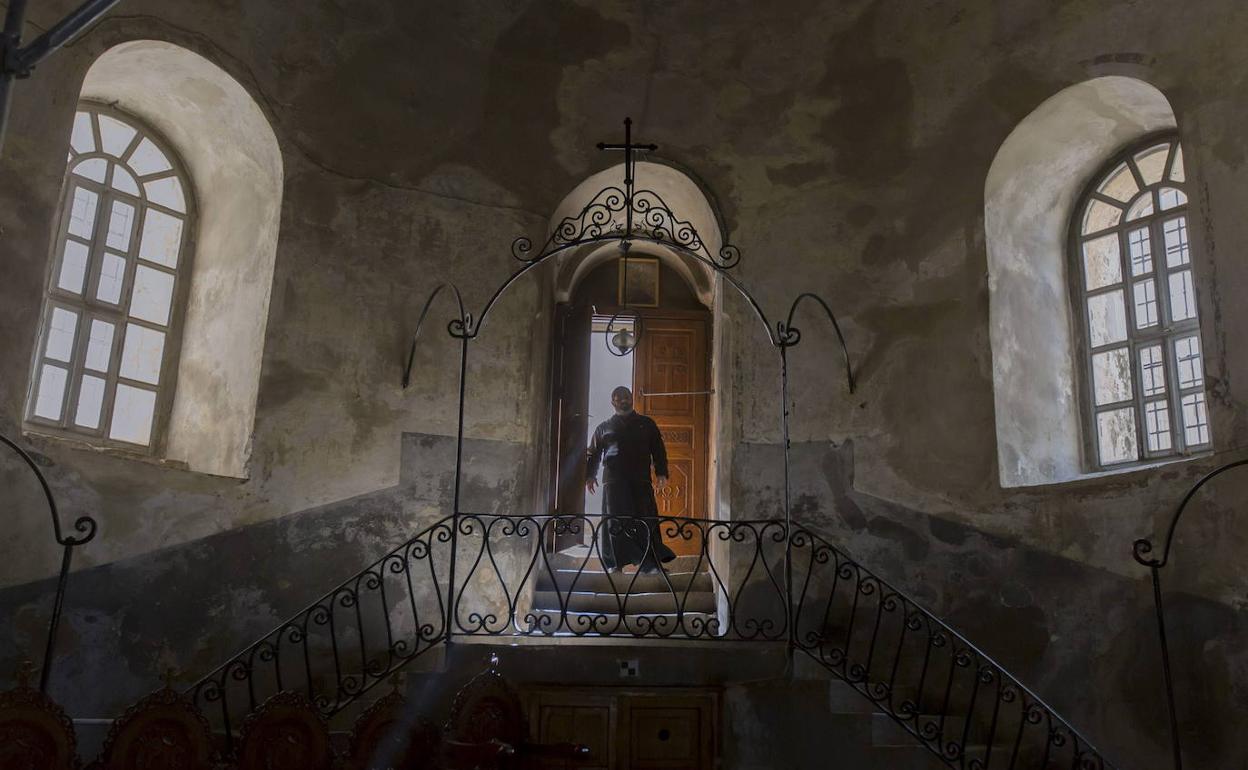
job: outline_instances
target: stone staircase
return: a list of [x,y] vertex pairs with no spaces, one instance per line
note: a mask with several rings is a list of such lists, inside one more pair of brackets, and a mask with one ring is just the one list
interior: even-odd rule
[[[589,547],[581,545],[559,551],[550,557],[550,570],[540,573],[534,587],[532,606],[534,615],[549,617],[551,633],[564,634],[599,626],[634,631],[641,625],[665,622],[675,624],[678,615],[687,627],[695,623],[713,621],[716,611],[716,600],[712,577],[703,559],[700,570],[698,556],[682,555],[664,565],[661,573],[641,574],[635,566],[626,566],[622,572],[609,573],[605,570],[599,557],[591,554]],[[562,623],[562,611],[567,609],[566,623]]]

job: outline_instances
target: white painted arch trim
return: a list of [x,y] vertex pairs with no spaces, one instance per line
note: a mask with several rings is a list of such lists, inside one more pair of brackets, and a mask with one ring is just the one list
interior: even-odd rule
[[[723,229],[703,190],[687,175],[678,169],[662,163],[643,161],[634,164],[635,189],[652,191],[658,194],[677,218],[691,223],[711,255],[716,255],[723,244]],[[638,239],[629,253],[633,255],[657,257],[677,271],[706,308],[712,308],[717,284],[715,271],[700,261],[681,254],[676,249]],[[580,281],[599,264],[621,256],[616,243],[587,245],[556,257],[555,295],[556,301],[567,301]],[[549,233],[565,218],[577,216],[600,191],[610,186],[623,187],[624,165],[618,164],[585,179],[562,200],[550,220]],[[616,219],[622,225],[624,219],[621,211]]]

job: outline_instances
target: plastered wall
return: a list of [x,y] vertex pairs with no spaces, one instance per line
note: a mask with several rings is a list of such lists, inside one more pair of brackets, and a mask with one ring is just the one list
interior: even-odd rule
[[[100,538],[81,554],[81,567],[134,569],[226,534],[399,486],[403,434],[445,436],[454,431],[458,347],[436,322],[418,351],[413,386],[398,387],[411,332],[424,297],[441,281],[455,280],[473,310],[516,265],[507,250],[516,235],[542,236],[552,210],[583,178],[612,164],[593,144],[618,138],[620,118],[631,114],[637,136],[699,179],[744,257],[738,271],[774,324],[800,291],[819,291],[838,313],[856,366],[858,393],[845,393],[835,341],[816,316],[798,315],[804,341],[791,355],[794,437],[816,457],[849,452],[853,491],[882,505],[864,519],[825,487],[834,470],[816,460],[799,469],[797,482],[814,488],[802,514],[860,539],[881,574],[938,603],[967,596],[967,614],[1005,602],[994,588],[1026,576],[1024,608],[1047,620],[1026,624],[1022,639],[1046,641],[1041,652],[988,624],[983,646],[1036,675],[1117,751],[1147,757],[1157,744],[1155,690],[1122,682],[1153,682],[1145,641],[1127,658],[1121,645],[1151,633],[1148,625],[1107,612],[1148,588],[1129,554],[1132,539],[1155,532],[1189,484],[1244,443],[1248,357],[1236,342],[1248,323],[1248,306],[1235,300],[1248,286],[1245,149],[1248,8],[1214,0],[1196,5],[1065,0],[732,3],[712,10],[700,4],[531,2],[509,5],[364,2],[307,4],[130,0],[19,86],[0,168],[0,430],[19,432],[69,128],[84,73],[98,54],[127,39],[162,39],[187,47],[226,70],[258,101],[281,146],[285,184],[248,479],[217,478],[31,437],[68,520],[85,512],[100,519]],[[1014,126],[1048,97],[1070,85],[1104,73],[1143,78],[1165,94],[1177,117],[1191,179],[1197,276],[1216,455],[1202,460],[1069,484],[1002,490],[997,472],[983,186],[995,154]],[[1248,676],[1244,613],[1248,536],[1234,507],[1238,485],[1229,478],[1185,522],[1168,585],[1201,611],[1189,630],[1190,668],[1226,684],[1191,687],[1192,729],[1245,705]],[[514,448],[533,461],[516,481],[517,459],[498,460],[497,478],[531,502],[542,482],[550,295],[540,275],[515,287],[493,311],[469,354],[468,436]],[[731,511],[742,518],[778,514],[780,494],[770,475],[779,439],[778,362],[748,306],[725,295],[733,383]],[[39,591],[21,585],[51,575],[57,561],[31,482],[6,461],[0,475],[13,503],[0,578],[37,619]],[[292,606],[322,589],[317,571],[293,566],[276,587],[265,572],[231,576]],[[199,646],[227,649],[254,630],[245,601],[232,625],[186,629]],[[317,542],[347,575],[358,552],[331,546],[347,534],[330,527]],[[150,596],[91,599],[126,617],[142,617]],[[1101,575],[1113,591],[1054,590],[1085,574]],[[150,624],[110,636],[121,649],[149,644]],[[1213,750],[1243,763],[1246,750],[1230,732]],[[30,20],[46,28],[67,2],[34,8]],[[950,528],[966,533],[957,559],[938,544]],[[126,673],[137,689],[149,654]],[[1110,668],[1090,691],[1084,671]],[[1025,571],[1006,552],[1040,562]]]

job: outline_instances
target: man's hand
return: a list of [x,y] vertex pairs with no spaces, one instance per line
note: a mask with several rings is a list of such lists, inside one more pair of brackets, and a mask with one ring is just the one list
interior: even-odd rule
[[665,488],[668,484],[668,476],[656,476],[657,488],[661,490]]
[[596,478],[591,478],[586,479],[586,488],[590,494],[596,494],[597,486],[598,486]]

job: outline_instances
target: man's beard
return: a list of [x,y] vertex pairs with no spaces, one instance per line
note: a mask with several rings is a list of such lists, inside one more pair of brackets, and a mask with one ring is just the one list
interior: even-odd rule
[[614,407],[616,415],[624,416],[630,413],[634,410],[631,405],[626,408],[620,407],[618,406]]

